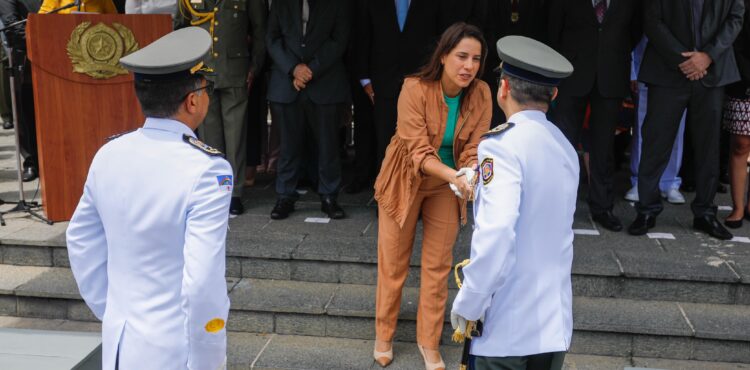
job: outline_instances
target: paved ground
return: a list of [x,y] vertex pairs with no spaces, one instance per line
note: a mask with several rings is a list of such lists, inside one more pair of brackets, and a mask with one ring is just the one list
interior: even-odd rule
[[[361,354],[371,352],[373,341],[269,334],[229,333],[228,347],[229,370],[251,369],[323,369],[332,370],[367,369],[374,370],[381,368],[368,357]],[[750,365],[746,364],[670,360],[647,358],[629,358],[601,356],[577,355],[566,355],[564,370],[619,370],[630,367],[646,367],[654,369],[695,370],[711,370],[750,369]],[[30,319],[4,316],[0,316],[0,328],[17,328],[93,332],[100,331],[100,324],[65,320]],[[414,343],[396,343],[394,350],[394,362],[387,368],[397,370],[418,369],[422,368],[421,357]],[[460,348],[453,347],[442,350],[448,369],[456,369],[460,355]]]

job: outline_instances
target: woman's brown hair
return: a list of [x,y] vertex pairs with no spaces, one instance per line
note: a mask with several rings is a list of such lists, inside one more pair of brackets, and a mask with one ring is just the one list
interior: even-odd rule
[[441,60],[443,56],[448,55],[463,39],[470,38],[474,39],[480,42],[481,46],[481,57],[480,66],[476,76],[469,86],[465,88],[461,104],[462,110],[476,85],[478,78],[483,75],[487,53],[487,45],[481,31],[478,27],[462,22],[458,22],[446,29],[443,33],[433,53],[428,62],[416,73],[411,76],[426,81],[437,81],[441,80],[444,67]]

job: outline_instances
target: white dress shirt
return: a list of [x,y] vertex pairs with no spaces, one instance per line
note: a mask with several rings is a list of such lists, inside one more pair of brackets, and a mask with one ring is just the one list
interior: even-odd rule
[[125,14],[168,14],[174,16],[176,15],[177,5],[177,0],[126,0],[125,7]]
[[572,332],[572,303],[571,270],[573,255],[573,236],[572,225],[576,202],[579,174],[579,164],[576,152],[559,129],[547,120],[543,112],[527,110],[512,115],[508,121],[515,123],[514,127],[483,140],[478,147],[480,170],[474,206],[474,228],[471,245],[471,263],[463,269],[464,282],[453,304],[453,311],[471,321],[485,315],[483,336],[473,339],[471,351],[474,355],[495,357],[522,356],[551,352],[565,351],[569,348]]
[[119,369],[159,370],[218,369],[226,359],[226,331],[221,324],[227,321],[229,305],[225,279],[225,243],[232,186],[232,168],[221,156],[211,156],[185,141],[194,134],[185,124],[173,120],[148,118],[141,129],[111,140],[98,151],[90,167],[83,194],[67,230],[67,241],[70,264],[82,297],[102,323],[102,352],[103,370],[113,370],[119,353]]

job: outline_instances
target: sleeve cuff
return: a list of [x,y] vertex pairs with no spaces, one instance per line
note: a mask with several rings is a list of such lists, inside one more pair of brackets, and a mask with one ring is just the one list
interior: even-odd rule
[[478,320],[489,306],[491,294],[473,292],[465,288],[462,288],[457,295],[452,306],[452,311],[455,312],[468,320]]
[[361,79],[360,82],[361,86],[364,87],[368,85],[369,84],[371,84],[371,80],[368,78],[364,78],[366,79]]

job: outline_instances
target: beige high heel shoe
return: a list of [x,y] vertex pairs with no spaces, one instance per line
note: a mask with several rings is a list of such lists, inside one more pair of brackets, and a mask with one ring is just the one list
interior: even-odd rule
[[417,344],[419,350],[423,358],[425,365],[425,369],[428,370],[445,370],[445,364],[443,360],[442,359],[437,363],[428,362],[427,358],[426,358],[423,346]]
[[393,345],[391,341],[391,346],[389,350],[384,352],[379,352],[375,347],[373,350],[373,356],[376,363],[380,366],[384,368],[391,364],[393,359]]

